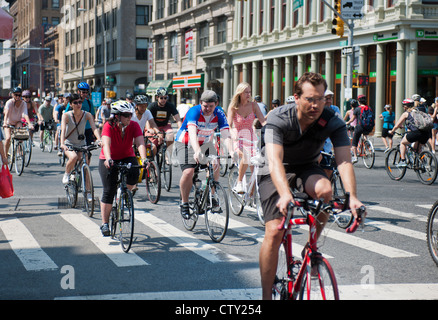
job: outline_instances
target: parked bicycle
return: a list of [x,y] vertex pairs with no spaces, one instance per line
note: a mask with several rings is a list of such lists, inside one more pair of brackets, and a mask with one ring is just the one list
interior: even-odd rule
[[252,173],[249,179],[249,183],[246,183],[246,175],[243,179],[242,184],[246,189],[242,195],[234,191],[238,181],[239,170],[239,166],[236,164],[230,169],[228,177],[228,194],[231,211],[234,215],[239,216],[247,205],[256,211],[258,218],[262,225],[265,225],[264,217],[260,199],[259,190],[257,180],[258,171],[259,167],[264,165],[264,161],[260,154],[255,155],[257,156],[251,157],[250,161],[254,168]]
[[357,158],[361,157],[363,161],[364,166],[369,169],[373,167],[375,160],[375,152],[374,147],[371,141],[367,136],[362,134],[359,140],[358,146],[357,149]]
[[127,187],[127,176],[131,168],[142,168],[142,166],[129,163],[114,162],[113,167],[118,169],[117,190],[116,195],[114,199],[110,217],[110,234],[113,239],[119,239],[123,252],[128,252],[130,249],[133,241],[134,227],[134,205],[132,192]]
[[[436,157],[432,152],[426,150],[418,152],[422,147],[419,143],[416,149],[410,145],[406,145],[406,166],[401,166],[400,163],[401,158],[400,153],[400,144],[388,151],[385,160],[385,168],[388,175],[392,180],[400,181],[405,175],[407,169],[413,169],[416,173],[420,181],[424,184],[429,185],[433,184],[436,179],[438,172],[438,165]],[[396,134],[401,135],[397,131]]]
[[[318,222],[317,217],[319,213],[324,212],[334,215],[349,209],[349,195],[344,199],[335,199],[328,204],[310,199],[307,194],[293,192],[294,202],[290,204],[287,216],[278,228],[279,230],[284,229],[284,234],[280,250],[277,271],[272,291],[274,299],[289,300],[313,300],[317,299],[328,300],[339,300],[339,293],[336,278],[333,269],[327,259],[318,251],[316,234],[315,229]],[[301,261],[294,258],[292,252],[292,225],[304,225],[309,224],[310,240],[304,251],[303,260]],[[364,222],[362,216],[365,211],[364,207],[357,210],[360,219],[356,220],[351,227],[346,230],[349,233],[355,232],[359,224],[358,220]],[[304,215],[300,218],[294,218],[294,212],[299,211]]]
[[87,163],[87,158],[91,158],[91,151],[97,149],[98,145],[88,145],[90,146],[79,147],[69,146],[69,150],[81,153],[81,157],[77,161],[73,170],[70,174],[69,181],[65,186],[68,204],[73,208],[76,207],[78,198],[78,193],[82,191],[84,200],[84,206],[88,216],[92,217],[94,213],[95,202],[94,195],[94,189],[92,176],[90,167]]
[[23,172],[26,161],[26,152],[28,140],[30,140],[29,134],[28,127],[16,128],[13,126],[6,126],[12,129],[12,136],[11,134],[12,141],[10,149],[8,156],[9,168],[10,172],[14,168],[17,175],[20,176]]
[[205,221],[208,233],[210,237],[214,242],[218,242],[222,241],[226,234],[229,221],[229,206],[227,194],[221,184],[213,179],[214,167],[213,162],[218,160],[219,156],[208,156],[207,178],[204,184],[199,178],[199,172],[201,171],[198,165],[193,176],[193,185],[191,195],[189,198],[189,217],[182,216],[182,220],[185,228],[190,231],[193,230],[197,222],[199,215],[205,215]]

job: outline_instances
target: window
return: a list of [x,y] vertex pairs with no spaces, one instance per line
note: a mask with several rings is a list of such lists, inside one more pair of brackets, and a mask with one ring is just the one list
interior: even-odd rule
[[48,24],[48,17],[42,17],[42,24]]
[[156,59],[159,60],[163,60],[164,58],[164,38],[165,37],[161,36],[157,38],[156,45],[157,50],[156,55]]
[[112,24],[113,28],[116,28],[117,26],[117,9],[113,9],[112,12]]
[[94,21],[92,20],[90,20],[88,25],[89,27],[89,35],[91,38],[94,34]]
[[178,58],[177,50],[178,46],[177,47],[178,41],[178,37],[176,32],[174,32],[170,35],[169,44],[169,57],[170,59],[174,59]]
[[79,26],[77,26],[76,31],[76,38],[77,42],[80,42],[81,40],[81,27]]
[[192,0],[183,0],[183,10],[184,10],[188,9],[192,7]]
[[113,44],[112,48],[113,54],[113,59],[114,61],[117,60],[118,56],[117,43],[117,39],[114,39],[112,40]]
[[259,33],[260,35],[263,31],[263,27],[264,11],[264,0],[260,0],[259,7],[260,8],[260,12],[259,17],[260,17],[259,24],[260,28],[259,26]]
[[81,68],[82,63],[81,60],[81,56],[80,52],[77,52],[76,55],[76,66],[78,69]]
[[160,19],[164,17],[164,9],[165,5],[164,0],[157,0],[157,6],[156,15],[156,19]]
[[52,8],[56,9],[60,8],[60,1],[58,0],[52,0]]
[[90,66],[94,65],[94,48],[89,48],[89,64]]
[[87,56],[88,52],[86,48],[83,52],[83,58],[84,66],[87,66],[88,62],[88,54]]
[[139,60],[147,60],[148,43],[148,39],[144,38],[137,38],[136,41],[136,59]]
[[58,17],[52,17],[52,25],[56,26],[59,25],[60,21],[60,18]]
[[178,0],[169,0],[168,15],[172,15],[177,13],[178,5]]
[[226,42],[227,32],[227,18],[225,15],[224,17],[220,17],[218,20],[217,27],[217,44],[225,43]]
[[205,48],[209,46],[209,29],[208,22],[204,22],[206,23],[202,23],[199,28],[199,37],[198,35],[199,43],[198,50],[199,52],[203,52]]
[[96,50],[96,64],[101,64],[103,62],[102,57],[102,45],[97,45]]
[[65,71],[68,71],[69,69],[69,56],[65,56],[65,68],[64,66]]
[[149,6],[136,6],[136,24],[139,25],[148,25],[149,20],[150,22],[150,17],[151,7]]

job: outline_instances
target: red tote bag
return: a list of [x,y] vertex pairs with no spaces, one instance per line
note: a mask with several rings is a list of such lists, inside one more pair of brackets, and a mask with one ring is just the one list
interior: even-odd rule
[[2,168],[0,172],[0,197],[3,198],[8,198],[13,196],[14,195],[14,191],[12,179],[12,176],[7,165],[3,164]]

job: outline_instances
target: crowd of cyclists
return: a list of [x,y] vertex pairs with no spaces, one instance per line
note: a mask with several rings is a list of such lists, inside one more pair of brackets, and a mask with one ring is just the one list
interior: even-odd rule
[[[157,89],[154,102],[150,102],[148,96],[127,94],[125,98],[117,101],[105,99],[100,107],[95,108],[89,98],[90,88],[86,82],[81,82],[76,93],[66,93],[55,102],[49,94],[39,108],[29,92],[18,87],[12,90],[12,98],[6,102],[3,121],[5,137],[0,130],[1,143],[0,156],[5,163],[11,143],[11,126],[19,127],[27,126],[31,135],[39,130],[41,142],[44,130],[56,123],[55,146],[59,156],[64,151],[68,160],[61,183],[67,184],[76,162],[82,156],[71,150],[71,146],[79,147],[95,143],[101,146],[98,168],[103,187],[101,202],[102,225],[101,230],[103,236],[109,236],[109,217],[116,190],[117,173],[113,168],[114,161],[137,163],[134,144],[142,160],[146,161],[145,135],[151,141],[154,155],[159,145],[165,142],[171,154],[176,156],[182,172],[180,182],[180,213],[184,219],[189,217],[188,200],[195,168],[204,161],[203,155],[216,154],[217,150],[214,144],[214,134],[220,131],[221,145],[233,160],[240,162],[238,182],[234,191],[238,193],[246,192],[241,182],[248,167],[253,170],[249,159],[260,152],[266,159],[266,166],[260,170],[258,179],[261,203],[265,220],[265,236],[260,252],[260,266],[264,299],[268,299],[275,276],[276,264],[282,233],[277,227],[293,199],[290,187],[300,189],[315,199],[323,199],[328,202],[333,195],[326,165],[321,159],[320,151],[334,152],[337,165],[345,190],[350,193],[350,209],[356,218],[356,208],[363,206],[357,195],[353,164],[357,161],[357,147],[360,136],[370,134],[373,129],[375,115],[367,104],[367,98],[362,95],[347,102],[351,108],[343,119],[338,107],[332,104],[333,95],[322,76],[316,73],[307,72],[297,81],[294,95],[287,98],[284,105],[277,99],[272,100],[271,109],[261,102],[261,96],[252,97],[251,85],[242,82],[237,86],[226,113],[219,105],[218,95],[213,90],[204,90],[198,105],[185,108],[182,114],[170,101],[166,88]],[[382,138],[387,151],[391,148],[394,132],[405,125],[407,133],[403,138],[400,145],[401,157],[400,166],[404,165],[405,154],[403,146],[413,143],[425,144],[431,139],[434,153],[435,139],[438,130],[437,109],[435,105],[426,110],[434,124],[430,130],[418,129],[412,110],[421,109],[421,97],[416,95],[409,99],[403,100],[404,114],[396,121],[391,105],[385,106],[385,112],[379,116],[384,122]],[[139,170],[133,167],[128,174],[127,185],[131,190],[135,187],[139,177]],[[216,162],[214,180],[219,179],[219,166]],[[321,216],[322,225],[317,232],[321,232],[327,217]],[[177,128],[176,134],[171,125],[171,117],[175,121]],[[373,120],[367,119],[370,112]],[[348,131],[352,132],[351,140]]]

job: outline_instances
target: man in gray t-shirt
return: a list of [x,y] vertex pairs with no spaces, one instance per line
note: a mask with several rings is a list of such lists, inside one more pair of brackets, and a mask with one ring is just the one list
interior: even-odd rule
[[[356,193],[356,184],[354,170],[351,160],[350,149],[345,123],[328,108],[324,108],[325,102],[324,92],[327,88],[327,84],[320,74],[312,73],[306,73],[297,81],[295,89],[295,99],[296,105],[289,105],[278,108],[270,113],[267,120],[265,135],[265,153],[269,167],[269,173],[261,176],[259,186],[261,202],[266,223],[264,240],[260,252],[260,267],[263,295],[263,299],[270,299],[277,266],[278,251],[283,235],[284,230],[278,230],[281,220],[287,213],[287,207],[294,200],[290,190],[296,178],[300,178],[305,192],[314,199],[324,199],[325,203],[332,199],[332,193],[331,184],[324,171],[318,164],[318,160],[325,141],[329,137],[333,142],[336,160],[341,178],[346,191],[350,193],[350,207],[354,216],[357,216],[356,209],[364,205],[358,199]],[[324,212],[316,218],[322,223],[317,228],[317,236],[320,234],[328,217]]]

